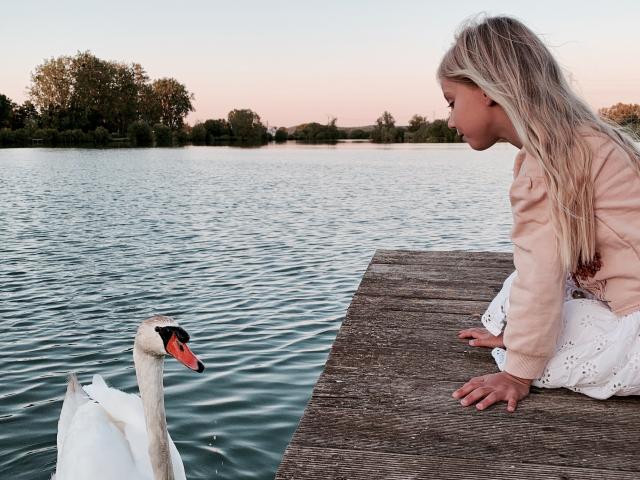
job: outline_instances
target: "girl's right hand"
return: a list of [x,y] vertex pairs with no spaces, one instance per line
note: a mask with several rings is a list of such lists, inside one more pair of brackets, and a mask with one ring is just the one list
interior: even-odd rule
[[468,345],[474,346],[494,348],[495,347],[499,347],[504,348],[503,338],[503,334],[496,336],[493,335],[485,328],[474,327],[462,330],[458,334],[458,338],[464,339],[465,338],[471,338]]

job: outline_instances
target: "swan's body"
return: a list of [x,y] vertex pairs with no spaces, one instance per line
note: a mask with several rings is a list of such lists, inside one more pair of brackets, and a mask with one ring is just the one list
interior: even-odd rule
[[108,387],[100,375],[94,375],[92,384],[81,387],[74,374],[70,376],[58,426],[57,447],[58,451],[57,470],[52,480],[181,480],[186,478],[182,460],[166,428],[162,381],[163,353],[169,352],[192,369],[200,371],[204,368],[186,346],[189,336],[168,317],[155,317],[144,322],[139,329],[134,346],[134,358],[141,397]]

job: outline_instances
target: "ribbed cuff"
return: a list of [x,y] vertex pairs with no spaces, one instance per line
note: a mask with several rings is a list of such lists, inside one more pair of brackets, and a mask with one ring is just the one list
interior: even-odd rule
[[525,379],[536,379],[541,376],[549,359],[548,357],[531,356],[508,349],[506,350],[505,365],[504,371],[512,375]]

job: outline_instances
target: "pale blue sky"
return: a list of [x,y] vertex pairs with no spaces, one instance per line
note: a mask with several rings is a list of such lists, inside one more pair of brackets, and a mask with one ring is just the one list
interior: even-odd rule
[[613,2],[557,1],[516,2],[512,1],[333,1],[316,2],[292,1],[193,1],[183,4],[173,1],[24,1],[5,3],[0,34],[0,91],[19,103],[25,99],[31,71],[47,57],[73,54],[78,50],[90,50],[100,58],[141,63],[152,78],[174,76],[195,94],[196,111],[189,116],[189,122],[225,116],[231,108],[252,108],[271,125],[292,125],[306,121],[326,121],[328,116],[337,116],[339,126],[371,124],[387,108],[402,125],[415,113],[439,117],[446,116],[446,105],[433,75],[440,58],[452,41],[455,29],[467,16],[480,12],[514,15],[543,37],[561,63],[571,73],[577,90],[595,109],[618,102],[640,103],[640,27],[640,1],[625,0]]

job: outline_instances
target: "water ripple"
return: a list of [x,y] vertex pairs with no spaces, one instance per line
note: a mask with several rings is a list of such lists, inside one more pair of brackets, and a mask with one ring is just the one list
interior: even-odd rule
[[137,391],[132,361],[132,340],[139,321],[157,312],[175,317],[192,336],[191,346],[208,368],[197,376],[169,358],[164,366],[168,424],[191,479],[271,479],[320,373],[351,298],[375,249],[382,248],[509,251],[510,210],[507,196],[515,150],[505,144],[484,152],[472,152],[465,145],[384,147],[343,145],[336,147],[281,146],[258,149],[205,148],[120,150],[0,150],[0,254],[0,310],[5,328],[0,344],[0,478],[48,479],[55,466],[57,422],[68,372],[75,371],[84,384],[99,372],[110,384],[128,392]]

